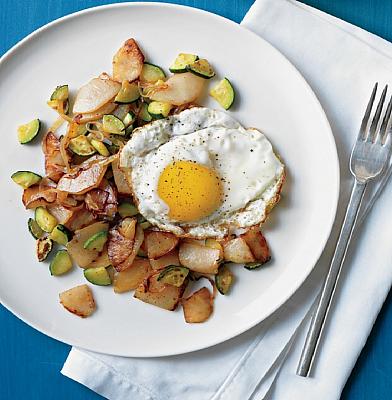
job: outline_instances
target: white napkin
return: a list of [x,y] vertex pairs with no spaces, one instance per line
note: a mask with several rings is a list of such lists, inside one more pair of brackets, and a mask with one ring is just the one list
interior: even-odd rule
[[294,375],[309,320],[309,316],[332,252],[351,186],[347,160],[374,82],[388,83],[392,77],[392,45],[382,39],[342,21],[297,2],[288,0],[257,0],[243,21],[243,25],[259,34],[285,54],[302,73],[316,92],[332,125],[340,155],[342,184],[340,205],[336,224],[326,249],[312,274],[297,293],[271,317],[245,334],[213,348],[181,356],[151,359],[122,358],[98,354],[73,348],[64,365],[62,373],[110,399],[155,400],[230,400],[263,399],[288,400],[338,399],[389,290],[392,280],[391,251],[388,239],[392,237],[392,225],[388,220],[389,208],[392,198],[392,186],[387,186],[363,226],[359,228],[351,249],[322,342],[321,353],[312,378],[302,378]]

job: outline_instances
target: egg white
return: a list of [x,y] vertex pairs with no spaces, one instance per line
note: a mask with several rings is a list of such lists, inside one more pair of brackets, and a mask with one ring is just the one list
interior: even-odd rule
[[[120,166],[128,172],[133,191],[140,213],[149,221],[163,230],[172,232],[177,235],[201,238],[211,237],[220,238],[237,229],[255,225],[264,221],[273,204],[277,202],[284,177],[284,166],[274,153],[271,144],[264,134],[255,129],[245,129],[226,113],[202,107],[194,107],[169,118],[155,121],[135,130],[132,137],[120,153]],[[209,216],[197,221],[184,223],[170,219],[168,206],[161,200],[157,192],[159,178],[165,167],[177,160],[193,161],[213,169],[222,180],[223,194],[223,201],[219,208]]]

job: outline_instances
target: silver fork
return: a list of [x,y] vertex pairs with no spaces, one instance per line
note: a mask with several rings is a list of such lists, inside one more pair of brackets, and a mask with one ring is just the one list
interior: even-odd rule
[[365,114],[362,121],[358,136],[351,153],[350,162],[350,170],[355,179],[344,219],[329,270],[320,295],[316,309],[313,315],[297,370],[297,375],[308,376],[312,365],[333,298],[339,277],[354,228],[361,204],[368,182],[384,173],[385,169],[389,162],[392,144],[390,123],[392,107],[392,96],[384,113],[383,108],[387,92],[387,85],[383,90],[371,123],[369,128],[370,117],[378,86],[377,82],[373,89]]

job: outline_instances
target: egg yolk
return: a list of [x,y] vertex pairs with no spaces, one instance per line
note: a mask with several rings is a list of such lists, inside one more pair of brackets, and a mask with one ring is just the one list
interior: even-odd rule
[[187,222],[199,220],[213,213],[222,204],[222,187],[220,179],[214,170],[191,161],[175,161],[167,166],[163,171],[160,176],[158,184],[158,193],[160,197],[169,207],[169,217],[181,222]]

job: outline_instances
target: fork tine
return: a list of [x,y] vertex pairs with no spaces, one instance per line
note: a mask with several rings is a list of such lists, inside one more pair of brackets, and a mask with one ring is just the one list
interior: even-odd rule
[[384,144],[385,142],[388,131],[390,120],[391,115],[392,111],[392,95],[388,104],[386,112],[381,126],[379,134],[379,138],[380,142]]
[[360,139],[364,140],[366,137],[366,130],[375,98],[378,86],[378,82],[376,82],[372,91],[372,93],[368,104],[360,127],[358,139]]
[[379,123],[381,114],[383,107],[388,87],[388,85],[387,84],[384,88],[379,101],[369,132],[367,139],[367,141],[372,142],[374,142],[376,138],[377,131],[377,127]]

